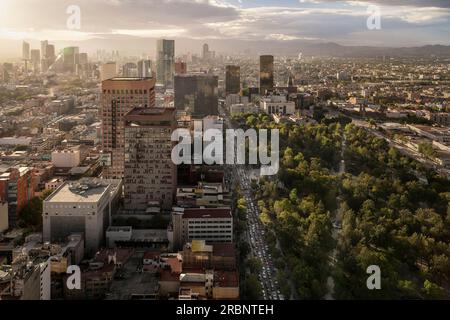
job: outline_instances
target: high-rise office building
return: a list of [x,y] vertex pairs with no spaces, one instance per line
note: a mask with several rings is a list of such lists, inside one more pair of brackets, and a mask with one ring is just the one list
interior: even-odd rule
[[25,60],[29,60],[30,58],[30,44],[24,41],[23,43],[22,50],[22,59]]
[[177,125],[175,108],[135,108],[124,117],[125,146],[124,151],[124,205],[125,209],[136,212],[145,213],[150,206],[154,206],[156,203],[165,209],[171,209],[177,185],[177,169],[171,158],[173,143],[170,138]]
[[124,126],[124,115],[135,107],[148,108],[155,108],[155,78],[112,78],[102,82],[102,99],[101,103],[102,107],[102,148],[103,150],[102,161],[104,165],[104,176],[110,178],[123,178],[124,166],[124,134],[123,130]]
[[88,64],[88,54],[86,53],[80,53],[79,55],[79,59],[78,63],[81,65],[85,65]]
[[77,47],[65,47],[63,51],[63,53],[64,71],[69,72],[75,72],[75,67],[78,62],[79,58],[79,48]]
[[122,76],[125,77],[140,77],[138,74],[138,68],[136,64],[134,63],[125,63],[122,67]]
[[108,62],[106,63],[101,65],[100,68],[100,75],[101,81],[104,81],[113,78],[117,76],[117,67],[116,62]]
[[175,40],[170,40],[161,39],[157,41],[157,79],[158,83],[162,84],[167,87],[173,87],[174,76],[175,72]]
[[152,64],[151,60],[140,60],[137,65],[138,73],[138,77],[152,77]]
[[53,59],[53,62],[56,57],[55,52],[55,47],[56,46],[48,44],[50,45],[47,45],[46,52],[46,58],[49,59]]
[[205,74],[187,74],[185,75],[179,75],[175,76],[175,106],[177,110],[182,110],[195,116],[200,116],[202,117],[210,115],[218,115],[218,77],[213,75]]
[[48,42],[46,39],[45,41],[41,41],[41,53],[42,59],[45,59],[47,56],[47,50]]
[[260,93],[261,95],[265,95],[267,90],[272,90],[274,86],[274,57],[271,55],[264,55],[260,57]]
[[40,61],[40,50],[38,49],[34,49],[30,51],[31,64],[32,62],[34,72],[38,72],[39,71]]
[[56,59],[55,53],[55,49],[54,45],[49,45],[47,41],[45,41],[40,43],[43,48],[45,43],[45,56],[42,56],[41,63],[41,68],[42,72],[45,72],[52,66]]
[[209,53],[209,45],[205,43],[203,46],[203,54],[202,56],[204,60],[208,60],[210,58]]
[[226,67],[226,94],[236,94],[240,93],[240,67],[238,66],[229,65],[227,66]]

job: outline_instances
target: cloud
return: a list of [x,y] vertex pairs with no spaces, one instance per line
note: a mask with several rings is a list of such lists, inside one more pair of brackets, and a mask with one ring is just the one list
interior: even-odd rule
[[359,0],[355,1],[347,0],[299,0],[300,3],[322,3],[326,2],[330,3],[331,2],[335,3],[344,2],[356,2],[376,4],[390,6],[403,6],[426,7],[450,8],[450,0]]
[[[354,1],[308,0],[298,1],[296,7],[286,1],[266,0],[241,1],[221,0],[35,0],[0,0],[0,38],[15,39],[20,38],[79,41],[91,38],[111,39],[120,36],[126,37],[153,38],[165,37],[197,39],[211,39],[268,40],[290,41],[301,40],[343,41],[347,42],[364,40],[370,42],[372,38],[378,45],[382,37],[385,43],[395,44],[398,40],[393,35],[409,39],[408,33],[420,35],[412,45],[424,41],[441,41],[443,32],[450,31],[450,16],[449,1],[440,1],[362,0]],[[368,17],[366,10],[368,3],[386,4],[382,7],[382,22],[383,32],[367,32],[366,22]],[[67,15],[66,8],[75,3],[81,8],[81,30],[68,30],[66,26]]]

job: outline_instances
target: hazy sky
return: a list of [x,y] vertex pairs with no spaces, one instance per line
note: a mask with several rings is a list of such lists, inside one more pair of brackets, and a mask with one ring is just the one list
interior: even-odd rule
[[[383,45],[387,46],[404,45],[410,46],[428,44],[450,44],[450,0],[366,0],[360,1],[311,0],[120,0],[0,0],[0,40],[11,39],[19,40],[23,39],[74,40],[83,40],[95,38],[102,38],[106,39],[124,35],[140,37],[174,37],[198,39],[282,40],[286,41],[304,39],[309,40],[334,41],[343,44]],[[366,23],[368,16],[367,9],[370,4],[378,4],[381,9],[381,30],[369,31]],[[81,30],[69,30],[66,23],[69,16],[66,12],[68,5],[78,5],[81,10]]]

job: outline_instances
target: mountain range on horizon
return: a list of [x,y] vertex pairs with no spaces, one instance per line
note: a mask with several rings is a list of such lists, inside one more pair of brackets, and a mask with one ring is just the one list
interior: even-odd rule
[[[204,43],[208,43],[211,50],[221,54],[239,54],[253,55],[268,54],[288,56],[297,56],[300,52],[305,56],[363,58],[390,57],[429,57],[450,58],[450,46],[441,44],[406,47],[394,47],[355,45],[343,45],[333,42],[323,42],[300,40],[291,40],[287,41],[277,40],[249,41],[243,40],[190,39],[184,38],[173,38],[176,42],[176,54],[180,55],[190,52],[200,54]],[[66,46],[80,46],[80,52],[86,52],[91,55],[96,53],[98,49],[108,51],[119,50],[122,56],[148,56],[154,59],[156,51],[156,38],[149,38],[120,36],[110,39],[104,39],[100,38],[77,41],[48,41],[56,45],[57,52]],[[8,40],[0,39],[0,59],[10,61],[21,58],[22,40]],[[40,49],[39,41],[30,40],[31,48]]]

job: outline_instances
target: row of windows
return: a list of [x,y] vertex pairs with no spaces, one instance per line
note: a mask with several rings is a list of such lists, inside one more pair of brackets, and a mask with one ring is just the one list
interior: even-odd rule
[[95,206],[93,205],[64,205],[50,204],[46,206],[48,207],[46,208],[57,209],[91,209],[95,209]]
[[[107,89],[109,90],[105,89],[103,91],[104,94],[125,94],[147,94],[147,90],[145,88],[144,90],[140,89],[130,90],[127,89],[123,90],[124,89],[119,90],[118,88],[118,90],[112,89],[114,90]],[[150,90],[151,93],[154,90]]]
[[221,223],[228,224],[232,223],[231,218],[228,220],[216,220],[208,219],[208,221],[207,221],[189,220],[189,224],[217,224]]

